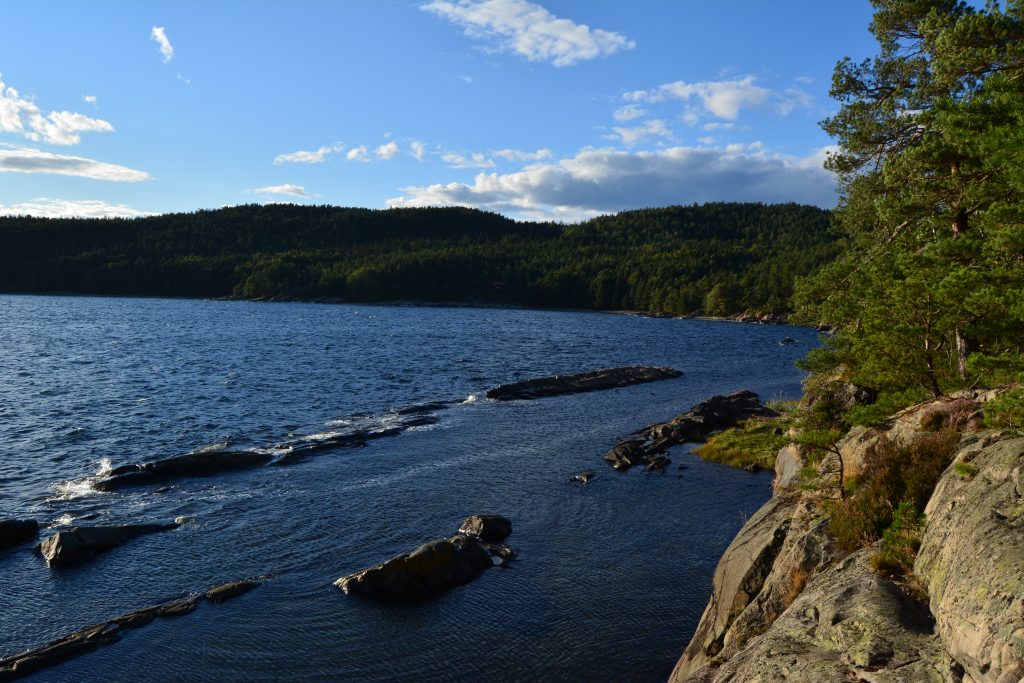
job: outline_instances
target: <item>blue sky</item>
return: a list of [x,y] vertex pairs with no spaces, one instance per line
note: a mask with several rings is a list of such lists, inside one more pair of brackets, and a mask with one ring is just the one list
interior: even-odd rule
[[835,200],[833,181],[820,166],[830,142],[816,124],[836,108],[827,96],[833,64],[845,54],[860,59],[873,54],[868,1],[652,0],[349,0],[342,2],[120,2],[9,3],[0,26],[0,212],[46,215],[137,215],[270,201],[382,207],[458,204],[496,211],[513,217],[573,221],[622,209],[710,201],[796,201],[831,206]]

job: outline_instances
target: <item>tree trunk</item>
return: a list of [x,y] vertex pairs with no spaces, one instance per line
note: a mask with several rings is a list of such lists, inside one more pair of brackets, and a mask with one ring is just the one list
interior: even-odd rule
[[962,380],[967,380],[967,358],[970,350],[968,341],[961,326],[957,325],[955,331],[957,358],[957,365],[958,377]]

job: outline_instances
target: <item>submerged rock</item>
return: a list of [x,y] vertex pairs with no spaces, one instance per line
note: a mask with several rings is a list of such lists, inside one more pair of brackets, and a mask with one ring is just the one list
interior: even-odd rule
[[591,479],[595,476],[594,471],[586,471],[580,472],[569,477],[568,481],[573,482],[573,481],[582,483],[583,485],[588,484]]
[[778,414],[761,404],[757,394],[749,391],[740,391],[727,396],[714,396],[693,406],[690,410],[677,416],[668,422],[649,425],[635,432],[639,437],[622,442],[605,454],[604,459],[616,470],[624,471],[643,462],[649,465],[669,448],[677,444],[702,440],[714,432],[733,426],[751,417],[758,416],[770,417]]
[[502,565],[516,556],[516,552],[500,542],[511,533],[511,521],[498,515],[475,515],[465,519],[458,535],[424,544],[411,552],[401,554],[375,566],[340,578],[334,584],[347,594],[378,598],[423,599],[474,580],[488,568]]
[[38,523],[34,520],[23,520],[7,519],[5,520],[0,520],[0,549],[18,545],[34,538],[38,532]]
[[496,515],[473,515],[464,520],[459,529],[460,533],[470,536],[474,536],[487,543],[499,543],[512,533],[511,521],[504,517]]
[[[12,656],[0,659],[0,681],[15,680],[97,649],[101,646],[118,642],[127,631],[146,625],[155,619],[182,616],[195,610],[200,600],[204,598],[214,602],[221,602],[256,587],[260,583],[253,581],[240,581],[216,587],[201,595],[191,595],[154,606],[134,611],[107,621],[92,625],[43,646]],[[246,585],[245,590],[227,588]]]
[[123,544],[139,536],[176,528],[179,524],[146,524],[139,525],[76,527],[60,531],[44,540],[39,547],[40,552],[50,565],[61,565],[84,561],[90,559],[97,554]]
[[213,451],[191,453],[146,463],[120,466],[111,471],[108,477],[94,483],[93,488],[102,491],[111,491],[127,487],[146,485],[184,477],[203,477],[229,471],[260,466],[269,462],[274,458],[270,454],[241,451]]
[[605,369],[571,375],[553,376],[522,381],[500,386],[486,392],[486,398],[497,400],[527,400],[560,395],[611,389],[643,383],[680,377],[683,373],[677,370],[665,367],[632,366],[628,367]]
[[204,593],[204,597],[211,602],[221,603],[246,593],[260,585],[259,581],[249,580],[244,580],[227,583],[217,586]]

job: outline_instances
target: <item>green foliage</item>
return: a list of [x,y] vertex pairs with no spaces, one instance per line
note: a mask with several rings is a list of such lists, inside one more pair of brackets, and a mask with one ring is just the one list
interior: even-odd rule
[[874,403],[863,405],[855,405],[843,415],[843,422],[848,426],[862,425],[872,427],[880,426],[889,417],[903,409],[921,402],[927,399],[927,393],[920,386],[913,386],[901,391],[889,391],[880,393]]
[[871,563],[875,570],[885,574],[910,575],[919,549],[926,519],[910,501],[902,501],[894,512],[891,524],[884,531],[880,551],[871,557]]
[[[831,323],[838,331],[827,352],[850,371],[850,381],[882,391],[900,392],[914,386],[936,395],[980,382],[993,385],[1024,366],[1024,146],[1024,3],[988,3],[981,9],[953,0],[874,0],[875,14],[870,28],[880,45],[877,57],[857,63],[847,57],[836,66],[831,95],[841,104],[837,114],[823,122],[824,129],[838,140],[839,148],[827,164],[839,177],[843,195],[834,217],[844,252],[836,262],[800,282],[794,300],[798,320]],[[820,365],[824,358],[811,358],[809,365]]]
[[973,479],[979,471],[977,467],[970,463],[962,461],[958,461],[954,463],[954,469],[957,474],[964,479]]
[[694,449],[694,453],[706,460],[722,463],[735,467],[745,467],[751,465],[758,465],[767,469],[773,468],[778,451],[793,440],[786,434],[794,422],[794,415],[784,415],[774,418],[750,418],[736,427],[725,430],[708,438],[706,442]]
[[984,423],[987,428],[1002,429],[1024,435],[1024,388],[1017,388],[1005,392],[992,401],[984,405]]
[[841,548],[851,551],[867,546],[883,537],[884,531],[895,523],[898,509],[905,503],[909,509],[919,510],[925,507],[941,474],[948,466],[955,452],[959,439],[958,432],[948,429],[938,432],[919,435],[909,445],[901,446],[884,437],[866,454],[862,469],[863,474],[853,495],[836,502],[831,512],[830,526]]
[[785,312],[796,276],[803,276],[835,257],[834,236],[828,232],[828,212],[810,206],[715,203],[624,212],[575,225],[517,222],[492,213],[460,208],[372,210],[324,206],[254,205],[134,219],[52,219],[0,216],[0,291],[256,298],[328,298],[356,302],[415,301],[696,313],[707,301],[718,315],[748,310]]

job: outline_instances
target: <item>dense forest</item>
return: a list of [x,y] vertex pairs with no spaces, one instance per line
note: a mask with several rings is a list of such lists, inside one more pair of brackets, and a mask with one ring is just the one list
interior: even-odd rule
[[0,291],[215,297],[314,299],[324,296],[352,302],[420,301],[518,305],[561,308],[630,310],[721,315],[742,311],[786,312],[795,278],[813,272],[838,254],[826,211],[811,206],[717,203],[623,212],[572,225],[519,222],[491,213],[461,208],[371,210],[325,206],[253,205],[132,219],[49,219],[26,217],[0,218]]
[[[1021,381],[1024,370],[1024,2],[987,3],[983,8],[952,0],[874,0],[875,12],[870,29],[880,45],[876,57],[859,62],[844,58],[835,70],[831,95],[840,103],[839,111],[822,125],[840,144],[828,164],[840,179],[841,199],[836,215],[843,256],[799,285],[796,302],[803,320],[835,324],[838,331],[826,347],[811,354],[807,366],[821,376],[844,372],[852,381],[889,395],[892,406],[970,386],[991,386]],[[1024,395],[1016,391],[1009,400],[1016,401],[1016,427],[1024,427]]]

